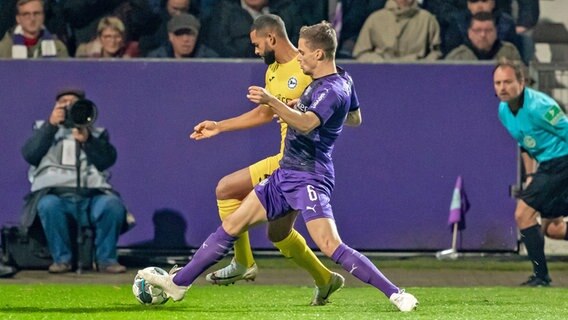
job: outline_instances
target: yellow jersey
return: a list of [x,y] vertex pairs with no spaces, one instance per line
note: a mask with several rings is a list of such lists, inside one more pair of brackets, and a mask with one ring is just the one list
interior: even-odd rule
[[[285,104],[292,100],[300,97],[304,90],[312,81],[311,77],[304,74],[301,68],[298,60],[295,58],[283,64],[276,62],[268,66],[265,76],[265,89]],[[283,122],[280,123],[281,139],[280,153],[282,153],[284,149],[284,142],[287,130],[287,124]]]

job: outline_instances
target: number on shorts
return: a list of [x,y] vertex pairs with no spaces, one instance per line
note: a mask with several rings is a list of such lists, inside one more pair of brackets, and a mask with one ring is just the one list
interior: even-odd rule
[[312,185],[308,185],[306,188],[308,193],[308,196],[311,201],[315,201],[319,198],[317,198],[317,194]]

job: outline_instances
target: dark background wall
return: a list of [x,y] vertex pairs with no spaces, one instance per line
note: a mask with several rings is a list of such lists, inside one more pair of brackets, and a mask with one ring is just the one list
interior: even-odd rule
[[[265,65],[254,62],[91,61],[45,61],[0,61],[0,190],[1,224],[14,224],[18,222],[23,196],[28,192],[27,167],[18,150],[30,135],[33,120],[47,119],[53,107],[55,91],[64,85],[82,86],[101,111],[96,124],[107,127],[120,154],[111,181],[137,218],[137,227],[120,237],[122,246],[153,242],[198,246],[218,224],[214,191],[217,181],[224,175],[278,151],[278,124],[241,132],[225,134],[213,139],[197,142],[187,139],[195,123],[205,119],[217,120],[239,114],[253,107],[244,97],[250,84],[262,84]],[[509,197],[509,185],[515,183],[516,161],[515,144],[498,122],[496,111],[498,100],[493,96],[490,66],[426,65],[381,65],[343,64],[355,80],[362,107],[363,125],[358,128],[346,128],[335,149],[337,181],[332,203],[343,240],[356,248],[370,250],[439,250],[449,246],[452,234],[446,224],[452,192],[457,176],[463,175],[471,206],[461,244],[465,250],[516,250],[517,235],[513,217],[514,200]],[[255,248],[273,248],[265,238],[265,227],[260,227],[251,234]],[[296,225],[306,235],[301,218]]]

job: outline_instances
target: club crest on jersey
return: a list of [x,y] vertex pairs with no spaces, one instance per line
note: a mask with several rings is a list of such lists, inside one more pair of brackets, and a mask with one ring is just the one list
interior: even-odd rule
[[298,81],[295,77],[291,77],[290,79],[289,77],[287,84],[289,89],[294,89],[298,85]]
[[534,148],[536,145],[536,141],[533,137],[529,136],[525,136],[523,139],[523,145],[528,148]]

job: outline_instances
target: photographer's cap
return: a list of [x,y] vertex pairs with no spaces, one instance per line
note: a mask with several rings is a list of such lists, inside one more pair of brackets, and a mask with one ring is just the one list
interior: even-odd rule
[[57,91],[56,97],[55,100],[57,101],[61,96],[66,95],[70,95],[68,94],[74,95],[80,99],[85,99],[85,91],[81,89],[77,88],[67,87],[69,88],[63,88]]
[[167,26],[168,32],[173,33],[178,32],[182,30],[189,30],[198,35],[200,28],[200,23],[198,19],[194,16],[190,14],[185,13],[181,13],[181,14],[173,16],[168,22]]

